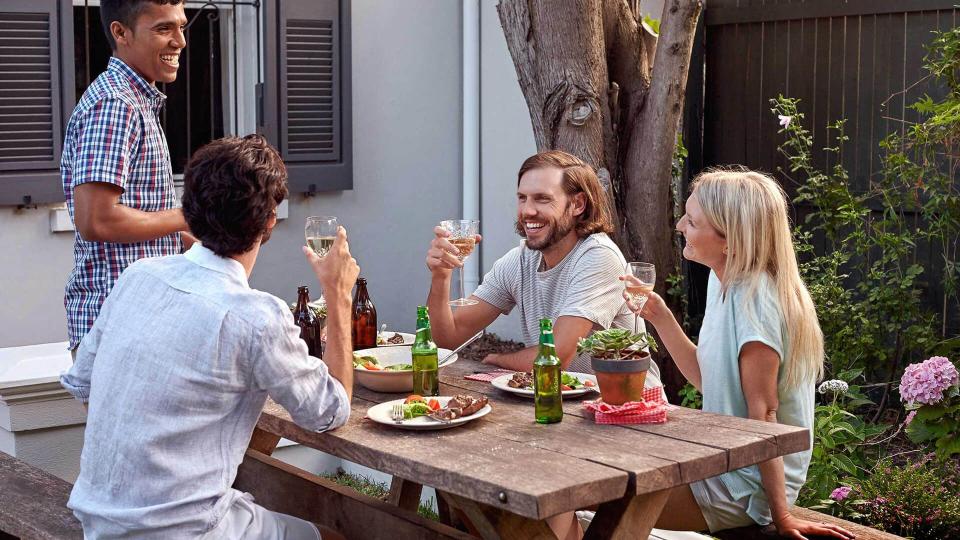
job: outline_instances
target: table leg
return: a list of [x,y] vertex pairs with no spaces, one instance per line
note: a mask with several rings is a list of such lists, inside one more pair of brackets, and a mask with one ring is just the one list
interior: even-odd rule
[[454,520],[456,518],[454,511],[447,502],[447,500],[438,493],[436,500],[437,504],[439,521],[446,525],[456,527]]
[[583,539],[592,540],[608,539],[612,540],[643,539],[648,538],[651,530],[655,525],[669,497],[671,489],[663,490],[641,495],[629,495],[620,499],[606,502],[601,504]]
[[418,510],[422,492],[422,485],[417,483],[394,476],[392,480],[388,500],[389,503],[404,509],[416,512]]
[[257,427],[255,427],[250,441],[247,447],[269,456],[272,454],[280,440],[281,436],[262,430]]
[[470,533],[485,540],[519,540],[523,539],[550,540],[556,540],[556,537],[545,521],[532,519],[524,517],[452,494],[438,491],[438,495],[444,498],[451,508],[456,510],[462,515]]

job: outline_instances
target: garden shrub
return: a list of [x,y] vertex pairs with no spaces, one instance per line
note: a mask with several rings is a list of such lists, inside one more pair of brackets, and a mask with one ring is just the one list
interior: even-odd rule
[[941,540],[960,537],[960,465],[951,460],[938,460],[931,454],[916,462],[902,467],[894,467],[889,460],[880,463],[871,476],[861,481],[852,483],[850,496],[853,500],[850,506],[857,515],[853,517],[874,527],[894,534],[919,540]]

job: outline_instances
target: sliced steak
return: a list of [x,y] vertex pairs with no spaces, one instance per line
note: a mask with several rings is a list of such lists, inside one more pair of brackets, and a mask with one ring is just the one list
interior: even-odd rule
[[532,372],[518,372],[513,375],[511,379],[507,384],[513,388],[529,388],[533,386],[533,376]]
[[467,395],[457,395],[449,401],[445,407],[430,414],[430,416],[438,420],[447,421],[462,417],[469,416],[477,412],[489,402],[486,396],[475,397]]

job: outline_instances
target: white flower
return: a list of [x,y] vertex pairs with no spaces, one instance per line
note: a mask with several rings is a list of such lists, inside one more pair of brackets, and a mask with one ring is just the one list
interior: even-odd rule
[[843,395],[848,391],[849,387],[847,383],[841,380],[833,379],[833,380],[824,381],[818,388],[818,392],[821,394],[825,394],[830,393],[836,395]]
[[778,115],[779,121],[779,125],[784,128],[788,127],[792,120],[792,116],[790,116]]

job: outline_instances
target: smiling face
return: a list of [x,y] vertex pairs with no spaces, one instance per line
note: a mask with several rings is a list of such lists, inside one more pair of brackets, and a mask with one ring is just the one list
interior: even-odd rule
[[151,84],[158,82],[171,83],[176,80],[180,54],[186,45],[184,30],[187,21],[183,6],[176,5],[147,3],[137,17],[131,29],[117,21],[112,22],[110,29],[116,43],[116,55]]
[[703,264],[718,272],[723,270],[726,260],[726,255],[724,251],[727,245],[725,237],[709,224],[695,193],[687,199],[684,216],[678,221],[677,230],[685,237],[685,245],[683,251],[684,258]]
[[542,251],[548,249],[567,237],[576,234],[575,230],[578,217],[584,210],[584,198],[582,194],[568,196],[563,189],[563,170],[556,168],[535,168],[524,173],[520,180],[517,193],[518,211],[516,226],[517,233],[526,239],[527,248]]

